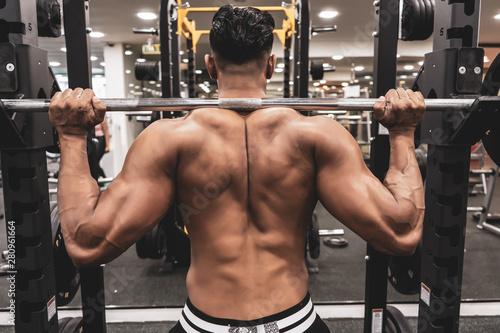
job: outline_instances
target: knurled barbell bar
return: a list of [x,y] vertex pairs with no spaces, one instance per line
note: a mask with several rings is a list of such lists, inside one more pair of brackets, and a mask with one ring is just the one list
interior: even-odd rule
[[[357,111],[367,111],[372,110],[378,99],[348,99],[326,98],[322,99],[302,98],[281,98],[273,99],[247,98],[199,99],[167,98],[123,99],[102,99],[102,101],[107,107],[107,111],[188,111],[196,108],[205,107],[209,107],[225,109],[229,109],[237,111],[249,111],[269,107],[288,106],[300,111],[342,110]],[[2,99],[1,102],[8,111],[15,112],[47,112],[49,108],[50,100],[36,99]],[[472,107],[477,99],[425,99],[427,111],[466,111]],[[481,100],[486,100],[498,103],[500,109],[500,97],[480,97]]]

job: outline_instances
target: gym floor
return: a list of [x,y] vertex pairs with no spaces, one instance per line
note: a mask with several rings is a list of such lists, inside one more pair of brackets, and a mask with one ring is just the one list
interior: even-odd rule
[[[135,252],[135,247],[131,247],[125,254],[105,266],[106,304],[115,306],[119,309],[123,307],[137,308],[136,312],[143,313],[158,310],[159,315],[156,319],[132,320],[115,309],[109,309],[107,314],[108,324],[108,332],[164,332],[174,325],[175,312],[180,310],[170,308],[183,306],[187,295],[185,285],[186,268],[176,268],[172,273],[161,273],[163,260],[143,260],[138,258]],[[366,243],[348,229],[345,229],[345,237],[349,242],[348,247],[335,249],[326,247],[322,243],[320,258],[311,262],[319,268],[319,273],[310,276],[310,292],[314,301],[318,304],[318,312],[325,311],[322,304],[328,303],[345,310],[354,307],[358,314],[335,315],[330,319],[325,319],[332,332],[363,332],[363,320],[360,315],[364,298],[365,262]],[[500,284],[498,280],[500,257],[500,237],[488,232],[477,229],[471,213],[467,225],[465,257],[462,290],[462,299],[483,301],[500,299]],[[479,313],[472,316],[462,316],[460,323],[460,332],[497,332],[500,325],[500,316],[483,316]],[[322,229],[344,228],[341,224],[337,221],[319,204],[316,210]],[[388,302],[404,303],[416,307],[418,295],[408,296],[400,295],[389,284],[388,291]],[[60,317],[68,316],[82,304],[79,295],[60,313]],[[0,291],[5,291],[0,298],[0,308],[6,309],[8,303],[6,278],[0,278]],[[492,212],[500,212],[500,186],[497,184],[492,203]],[[484,196],[479,195],[475,197],[469,197],[469,206],[481,206]],[[5,249],[5,225],[2,220],[0,231],[0,249]],[[416,311],[410,318],[411,326],[416,330],[417,324]],[[13,327],[0,326],[0,332],[14,332]],[[0,190],[0,214],[3,214],[3,194]],[[161,316],[168,310],[174,311],[174,316]],[[462,304],[462,310],[473,302],[467,301]],[[6,324],[1,318],[2,312],[0,312],[0,325]]]

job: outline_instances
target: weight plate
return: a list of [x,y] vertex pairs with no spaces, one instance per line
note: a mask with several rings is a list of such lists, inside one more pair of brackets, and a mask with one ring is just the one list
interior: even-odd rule
[[406,333],[413,332],[409,324],[408,319],[404,316],[400,310],[393,306],[387,304],[386,311],[386,321],[384,333]]
[[83,327],[83,318],[79,317],[74,318],[68,317],[66,318],[59,319],[59,333],[82,333],[84,332]]
[[310,257],[313,259],[318,259],[320,254],[320,242],[319,227],[319,223],[317,213],[313,212],[310,223],[309,222],[308,233],[308,245]]
[[404,295],[411,295],[418,294],[420,290],[420,275],[421,251],[422,243],[420,242],[415,252],[412,256],[404,257],[390,256],[388,264],[388,279],[395,290]]
[[490,131],[482,140],[485,149],[491,159],[496,165],[500,165],[500,121],[496,121],[496,127],[490,130]]
[[144,259],[148,258],[147,239],[147,235],[144,236],[136,242],[135,247],[136,245],[136,252],[139,258]]
[[80,274],[78,269],[74,265],[66,250],[61,230],[59,217],[57,203],[53,202],[50,204],[51,214],[51,222],[53,241],[54,260],[56,284],[56,302],[57,306],[64,306],[70,303],[73,299],[78,291],[80,284]]

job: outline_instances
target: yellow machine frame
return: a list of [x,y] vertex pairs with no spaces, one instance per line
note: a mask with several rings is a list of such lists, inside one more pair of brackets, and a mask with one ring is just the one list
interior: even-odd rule
[[[182,0],[177,0],[178,28],[178,32],[180,36],[184,35],[186,39],[191,39],[193,42],[193,49],[196,53],[196,46],[201,36],[205,34],[209,34],[211,30],[196,30],[196,21],[187,19],[187,15],[191,12],[215,12],[219,10],[219,7],[189,7],[183,8]],[[276,29],[273,31],[278,37],[282,44],[285,45],[285,40],[291,38],[295,32],[295,0],[292,0],[292,5],[288,8],[280,6],[258,6],[254,7],[264,11],[279,11],[284,12],[287,18],[283,20],[283,24],[281,29]]]

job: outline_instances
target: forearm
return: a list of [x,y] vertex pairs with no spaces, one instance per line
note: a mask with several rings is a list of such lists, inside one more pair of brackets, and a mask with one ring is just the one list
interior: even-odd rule
[[390,134],[390,144],[391,148],[389,169],[385,179],[384,184],[391,193],[398,205],[398,209],[395,212],[395,221],[399,223],[408,223],[413,229],[422,223],[425,203],[422,179],[415,155],[414,138],[412,130],[411,132],[398,132]]
[[102,241],[101,237],[97,237],[97,229],[91,225],[94,210],[100,195],[100,191],[96,182],[91,176],[88,162],[86,146],[86,136],[66,135],[59,138],[61,149],[61,157],[58,188],[58,203],[63,234],[65,238],[70,255],[79,256],[83,252],[99,246],[99,242]]

